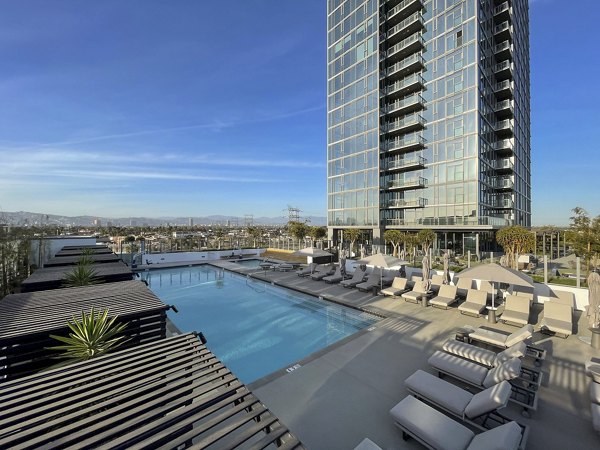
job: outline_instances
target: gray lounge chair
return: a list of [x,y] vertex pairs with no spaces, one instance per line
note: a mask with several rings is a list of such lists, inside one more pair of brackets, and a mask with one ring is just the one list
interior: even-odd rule
[[340,283],[343,287],[352,288],[356,286],[358,284],[363,282],[366,272],[365,270],[361,270],[360,268],[355,269],[355,270],[351,279],[341,281]]
[[[511,396],[511,386],[509,382],[503,381],[476,394],[472,393],[422,370],[418,370],[404,381],[408,391],[415,397],[441,410],[449,413],[457,417],[464,422],[483,431],[508,423],[512,420],[497,411],[506,406]],[[519,424],[521,431],[521,440],[519,448],[525,448],[529,427]]]
[[344,279],[341,273],[341,267],[337,266],[335,273],[332,275],[323,277],[322,280],[330,284],[338,283]]
[[590,385],[591,410],[593,427],[596,431],[600,433],[600,384],[595,382],[591,382]]
[[542,333],[552,333],[566,339],[572,334],[573,328],[573,308],[570,306],[554,300],[549,300],[544,303],[544,317],[540,323]]
[[319,266],[315,272],[311,275],[310,276],[312,280],[318,281],[322,279],[327,276],[333,275],[335,271],[335,267],[331,266],[332,265],[329,265],[325,266]]
[[518,450],[522,437],[521,427],[513,421],[476,435],[473,431],[412,396],[408,396],[390,410],[395,423],[403,432],[403,437],[406,441],[409,435],[429,449],[476,450]]
[[449,306],[458,301],[457,292],[457,287],[453,285],[441,285],[438,292],[438,295],[430,300],[429,303],[434,307],[448,309]]
[[379,287],[382,282],[382,276],[380,268],[375,268],[368,277],[366,281],[362,283],[356,284],[356,288],[361,291],[366,292],[371,290],[375,287]]
[[310,263],[308,266],[303,268],[296,272],[298,276],[303,277],[305,277],[311,275],[314,271],[318,264],[314,263]]
[[464,342],[453,339],[449,339],[443,344],[442,349],[446,352],[462,358],[482,365],[488,367],[494,367],[507,361],[514,357],[521,358],[527,356],[527,345],[522,341],[498,353],[491,350],[486,349]]
[[[466,301],[458,307],[458,309],[462,315],[463,314],[472,315],[476,317],[479,317],[486,307],[487,301],[487,292],[478,290],[469,289],[467,294]],[[461,289],[457,287],[457,292]]]
[[401,295],[404,300],[408,302],[417,303],[423,298],[427,296],[428,294],[424,289],[421,281],[416,282],[412,290]]
[[408,291],[409,290],[407,286],[408,280],[405,278],[395,277],[392,283],[391,287],[386,288],[380,291],[382,294],[392,296],[398,296]]
[[521,341],[526,341],[532,337],[534,330],[532,324],[527,324],[511,334],[507,335],[501,332],[485,328],[478,328],[468,336],[470,339],[502,348],[507,348]]
[[459,297],[464,298],[468,295],[469,290],[471,290],[473,286],[473,280],[470,278],[462,277],[458,279],[458,283],[456,283],[457,289],[457,293]]
[[511,324],[518,326],[526,325],[529,321],[530,309],[530,301],[525,297],[513,295],[509,295],[506,299],[504,312],[501,314],[501,319],[504,323]]

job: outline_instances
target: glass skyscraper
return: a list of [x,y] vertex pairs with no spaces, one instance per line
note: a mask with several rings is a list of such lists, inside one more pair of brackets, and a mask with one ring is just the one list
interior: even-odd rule
[[509,225],[530,226],[531,205],[530,164],[529,27],[528,0],[328,0],[328,227],[331,239],[335,242],[345,228],[360,228],[377,250],[383,243],[383,232],[387,229],[415,231],[425,228],[433,229],[439,235],[434,247],[462,252],[491,249],[495,229]]

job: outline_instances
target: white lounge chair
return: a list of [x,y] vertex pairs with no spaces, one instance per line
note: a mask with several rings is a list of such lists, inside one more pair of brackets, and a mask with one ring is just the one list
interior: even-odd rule
[[572,334],[573,328],[573,308],[566,304],[553,300],[549,300],[544,303],[544,315],[542,320],[540,323],[542,333],[552,333],[566,339]]
[[424,289],[421,281],[416,282],[412,290],[404,293],[400,296],[407,302],[417,303],[423,298],[427,296],[428,294]]
[[407,286],[408,280],[405,278],[395,277],[392,283],[391,287],[386,288],[380,291],[382,294],[392,296],[398,296],[409,290]]
[[514,295],[510,295],[506,298],[504,311],[501,316],[501,319],[504,323],[511,324],[518,326],[526,325],[529,321],[530,309],[530,303],[528,298]]
[[351,279],[341,281],[340,284],[344,287],[352,288],[356,286],[358,284],[363,282],[366,272],[365,270],[361,270],[360,268],[355,269],[355,270]]
[[444,284],[444,279],[442,275],[438,275],[436,274],[431,277],[430,283],[430,287],[431,291],[437,294],[440,289]]
[[446,352],[462,358],[482,365],[488,367],[494,367],[507,361],[514,357],[521,358],[527,356],[527,345],[522,341],[498,353],[491,350],[486,349],[464,342],[453,339],[449,339],[443,344],[442,349]]
[[441,285],[438,292],[438,295],[430,300],[429,303],[434,307],[448,309],[449,306],[458,301],[457,292],[457,287],[453,285]]
[[459,306],[458,309],[462,315],[463,314],[472,315],[478,318],[484,310],[487,304],[487,292],[473,289],[469,289],[467,294],[466,301]]
[[522,439],[521,428],[516,422],[510,422],[477,435],[468,428],[415,398],[416,397],[408,396],[389,411],[396,424],[403,432],[403,437],[405,441],[410,436],[430,449],[457,450],[517,450]]
[[459,297],[465,298],[470,290],[472,289],[473,285],[473,281],[471,278],[461,277],[456,284]]
[[534,330],[532,324],[527,324],[518,330],[508,335],[492,330],[485,328],[477,328],[474,332],[469,335],[470,339],[502,348],[507,348],[512,346],[519,342],[524,341],[531,338]]
[[[472,393],[422,370],[418,370],[405,380],[405,386],[412,395],[437,408],[454,415],[464,422],[483,431],[508,423],[512,420],[497,411],[505,407],[510,399],[512,390],[509,382],[503,381],[476,394]],[[528,434],[528,427],[518,424],[522,430],[520,448],[524,448]]]
[[590,385],[591,412],[592,416],[592,420],[593,426],[596,431],[600,433],[600,384],[593,381]]

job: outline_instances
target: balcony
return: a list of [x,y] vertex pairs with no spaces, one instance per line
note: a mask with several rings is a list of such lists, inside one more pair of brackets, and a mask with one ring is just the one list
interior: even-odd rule
[[384,87],[381,92],[381,96],[386,96],[390,99],[404,97],[410,93],[419,90],[423,90],[426,82],[420,73],[413,73],[411,75]]
[[498,177],[500,178],[496,178],[492,184],[492,187],[496,190],[500,191],[504,191],[513,190],[514,188],[514,182],[512,177]]
[[498,155],[505,156],[509,156],[514,153],[514,143],[513,139],[504,139],[498,141],[493,144],[493,148]]
[[411,179],[395,180],[389,181],[384,185],[384,189],[389,190],[404,190],[421,189],[427,187],[427,180],[422,177],[416,177]]
[[502,81],[509,78],[512,78],[512,72],[513,66],[511,62],[507,60],[499,63],[494,66],[494,71],[497,81]]
[[425,41],[421,34],[414,34],[394,45],[382,54],[380,60],[387,59],[390,63],[399,61],[407,56],[425,48]]
[[425,119],[421,115],[417,114],[411,114],[410,116],[405,116],[401,119],[394,120],[394,121],[385,123],[382,128],[384,132],[389,134],[394,133],[404,133],[415,130],[419,129],[423,129],[425,126]]
[[497,63],[508,59],[512,60],[513,47],[510,41],[506,40],[494,46],[494,52]]
[[514,207],[514,200],[509,198],[498,198],[490,205],[494,208],[499,209],[513,209]]
[[382,151],[391,153],[394,152],[408,152],[424,148],[425,146],[425,139],[422,135],[414,134],[412,135],[405,136],[402,138],[397,138],[384,141],[382,147]]
[[509,19],[512,11],[508,1],[506,1],[495,7],[493,13],[495,22],[500,23]]
[[496,42],[500,42],[508,39],[512,40],[512,33],[511,26],[508,20],[507,20],[494,27],[494,37]]
[[419,93],[415,93],[401,99],[387,104],[381,108],[381,115],[401,115],[417,110],[421,110],[425,108],[425,100]]
[[[497,122],[494,127],[496,134],[500,137],[508,137],[514,135],[514,121],[510,119],[506,119]],[[504,139],[512,142],[510,139]]]
[[509,97],[514,97],[514,91],[513,82],[509,80],[505,80],[495,84],[494,91],[496,95],[500,100],[505,99]]
[[409,15],[421,10],[423,6],[422,0],[404,0],[390,10],[385,14],[385,18],[388,23],[393,26],[403,20]]
[[422,208],[427,206],[427,199],[423,198],[419,198],[411,200],[395,199],[386,201],[382,201],[380,207],[386,209],[399,209],[418,208]]
[[405,77],[409,74],[425,68],[425,61],[421,53],[415,53],[400,61],[386,68],[382,73],[382,78],[388,77],[398,79]]
[[381,166],[382,170],[392,172],[396,172],[412,170],[425,168],[425,165],[427,161],[424,157],[418,156],[414,156],[412,157],[387,159],[383,161]]
[[510,172],[514,172],[514,162],[509,158],[501,158],[503,159],[499,159],[492,161],[492,168],[497,172],[506,173]]
[[494,111],[498,118],[510,117],[514,117],[514,107],[512,99],[507,99],[496,103],[494,107]]

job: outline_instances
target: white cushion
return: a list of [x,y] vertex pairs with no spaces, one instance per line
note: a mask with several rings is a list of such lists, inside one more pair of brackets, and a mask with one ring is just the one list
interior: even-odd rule
[[452,375],[467,382],[481,387],[488,373],[488,369],[480,365],[446,353],[441,351],[437,351],[429,358],[428,363],[435,368],[441,371]]
[[469,313],[478,315],[485,309],[485,305],[479,304],[481,303],[476,303],[467,301],[458,307],[459,311],[463,311]]
[[482,384],[487,387],[500,383],[501,381],[514,379],[518,377],[520,373],[521,367],[521,360],[517,358],[514,358],[490,370]]
[[527,349],[527,345],[522,341],[508,348],[497,354],[495,360],[494,365],[498,365],[514,357],[521,358],[525,356]]
[[443,344],[443,350],[447,352],[489,367],[493,367],[497,356],[495,352],[488,350],[463,342],[452,339],[450,339]]
[[471,400],[465,409],[464,413],[466,417],[473,419],[490,412],[506,406],[511,394],[511,384],[507,381],[503,381],[500,383],[490,387],[479,393],[473,396]]
[[464,414],[465,409],[474,395],[423,370],[418,370],[405,380],[405,384],[408,390],[460,416]]
[[529,338],[533,335],[534,330],[532,324],[527,324],[520,329],[513,333],[508,336],[505,341],[505,346],[510,347],[516,344]]
[[593,358],[585,362],[585,371],[586,375],[592,378],[595,383],[600,383],[600,359],[596,358]]
[[514,450],[518,449],[521,439],[521,428],[516,422],[512,421],[505,424],[479,434],[474,437],[471,443],[467,448],[467,450]]
[[469,335],[470,338],[476,340],[494,345],[502,347],[505,347],[505,344],[507,336],[501,333],[485,329],[479,328]]
[[505,311],[501,317],[502,320],[523,325],[527,324],[529,319],[529,313],[525,313],[516,311]]
[[394,419],[403,429],[416,436],[432,448],[443,450],[465,450],[475,435],[472,431],[422,402],[411,396],[408,396],[390,410],[390,413]]

